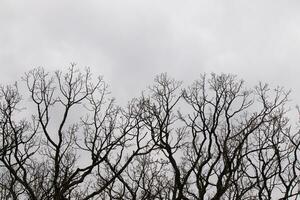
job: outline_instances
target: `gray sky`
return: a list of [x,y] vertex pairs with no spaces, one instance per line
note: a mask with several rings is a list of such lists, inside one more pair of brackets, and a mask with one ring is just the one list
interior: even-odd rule
[[162,72],[168,72],[171,76],[189,83],[203,73],[218,72],[233,73],[244,79],[251,84],[261,81],[284,86],[293,90],[293,98],[300,103],[300,81],[299,77],[300,49],[300,0],[253,0],[249,1],[239,0],[234,1],[228,0],[201,0],[171,1],[155,0],[145,1],[139,0],[121,1],[111,0],[107,1],[91,0],[80,1],[74,0],[35,0],[18,1],[14,0],[0,0],[0,64],[1,72],[0,77],[2,83],[14,81],[26,71],[34,67],[41,66],[51,70],[63,68],[74,62],[83,67],[87,66],[91,67],[93,73],[103,75],[105,79],[110,85],[114,96],[120,99],[128,99],[139,94],[145,87],[151,83],[155,75]]

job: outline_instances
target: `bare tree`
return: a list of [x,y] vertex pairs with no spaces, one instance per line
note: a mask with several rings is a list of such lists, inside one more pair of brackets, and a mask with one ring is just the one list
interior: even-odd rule
[[83,73],[79,72],[73,64],[66,73],[56,72],[54,76],[46,72],[41,68],[34,69],[25,75],[24,80],[30,93],[31,100],[34,104],[36,114],[33,115],[31,122],[24,120],[17,122],[16,115],[21,98],[17,89],[12,87],[2,88],[1,121],[2,133],[1,161],[11,176],[20,186],[24,190],[23,197],[31,199],[90,199],[97,198],[109,185],[113,183],[117,176],[124,171],[132,159],[137,155],[149,149],[148,142],[143,142],[144,133],[140,132],[139,121],[135,113],[129,110],[122,109],[114,104],[114,99],[108,97],[107,86],[100,77],[94,83],[88,69]]
[[[267,85],[261,84],[252,90],[245,89],[243,81],[239,81],[232,75],[218,75],[212,74],[210,78],[203,76],[191,86],[186,89],[180,89],[180,83],[175,80],[168,78],[166,74],[162,74],[156,78],[156,84],[150,88],[150,96],[141,98],[144,103],[144,122],[151,134],[151,138],[158,148],[161,158],[168,162],[173,174],[169,174],[173,183],[171,193],[166,199],[244,199],[251,198],[270,199],[282,195],[286,198],[298,194],[295,188],[297,184],[297,151],[299,144],[297,136],[292,134],[287,127],[286,111],[284,107],[289,93],[280,88],[270,91]],[[262,166],[266,174],[262,174],[256,171]],[[255,154],[261,157],[266,154],[264,158],[254,158]],[[265,185],[271,179],[270,188]],[[270,137],[274,139],[268,143]],[[291,170],[287,172],[288,165]]]
[[[0,176],[0,199],[30,199],[35,200],[66,199],[111,199],[158,200],[211,199],[215,200],[236,199],[297,199],[299,195],[299,175],[300,169],[299,156],[300,136],[290,124],[286,108],[289,92],[279,87],[273,90],[263,83],[252,89],[247,89],[242,81],[231,75],[221,74],[203,75],[188,88],[182,87],[182,83],[162,74],[157,76],[154,85],[139,98],[132,99],[125,108],[116,105],[108,90],[108,87],[101,77],[94,80],[88,68],[81,73],[73,63],[66,72],[47,73],[41,67],[29,71],[23,78],[30,95],[30,101],[23,101],[17,85],[0,87]],[[24,111],[22,104],[27,102],[28,108]]]

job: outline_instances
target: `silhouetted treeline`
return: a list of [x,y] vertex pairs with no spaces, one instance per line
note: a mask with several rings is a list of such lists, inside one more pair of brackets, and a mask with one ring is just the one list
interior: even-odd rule
[[[165,74],[158,75],[151,86],[138,97],[131,100],[126,107],[121,107],[116,104],[102,78],[93,78],[89,70],[79,71],[74,64],[67,71],[47,72],[42,68],[33,69],[23,76],[23,81],[15,85],[1,86],[0,91],[0,199],[61,200],[115,199],[146,200],[239,200],[296,199],[300,198],[299,187],[300,168],[299,157],[300,138],[296,128],[292,129],[287,113],[288,109],[286,105],[289,93],[282,88],[273,89],[264,84],[248,89],[243,82],[233,75],[221,74],[201,75],[192,85],[184,88],[180,82],[169,77]],[[18,89],[18,85],[26,85],[27,93]]]

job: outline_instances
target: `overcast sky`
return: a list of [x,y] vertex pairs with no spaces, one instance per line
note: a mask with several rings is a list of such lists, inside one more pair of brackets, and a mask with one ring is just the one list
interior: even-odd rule
[[284,86],[293,90],[293,98],[300,102],[300,0],[255,0],[248,1],[238,0],[234,1],[228,0],[167,1],[161,0],[122,0],[118,1],[112,0],[101,1],[97,0],[68,0],[34,1],[0,0],[0,78],[3,83],[17,80],[24,72],[34,67],[42,66],[50,70],[60,69],[68,66],[70,62],[76,62],[81,67],[89,66],[94,74],[103,75],[105,80],[111,85],[111,89],[115,97],[122,99],[130,98],[139,94],[141,90],[151,83],[155,75],[162,72],[168,72],[171,76],[190,83],[202,73],[221,72],[236,74],[251,84],[261,81]]

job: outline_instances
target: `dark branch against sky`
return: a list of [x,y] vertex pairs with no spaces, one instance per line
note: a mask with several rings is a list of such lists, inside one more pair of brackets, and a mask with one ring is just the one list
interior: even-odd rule
[[299,102],[296,94],[300,93],[299,83],[300,39],[300,1],[270,1],[230,1],[140,1],[136,0],[128,1],[76,1],[72,0],[64,1],[29,1],[1,0],[0,5],[0,64],[1,72],[0,77],[3,83],[14,81],[26,71],[38,66],[42,66],[49,70],[54,70],[69,66],[69,62],[76,62],[80,67],[89,66],[94,74],[102,74],[110,85],[114,95],[121,99],[127,99],[137,95],[147,85],[151,83],[155,75],[162,72],[167,72],[177,79],[187,81],[197,79],[200,73],[220,72],[233,73],[253,84],[263,81],[276,85],[282,85],[293,90],[293,98]]

